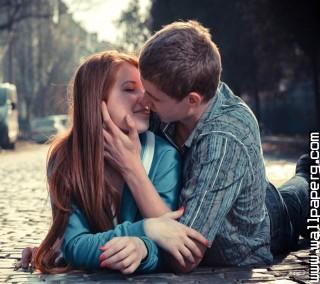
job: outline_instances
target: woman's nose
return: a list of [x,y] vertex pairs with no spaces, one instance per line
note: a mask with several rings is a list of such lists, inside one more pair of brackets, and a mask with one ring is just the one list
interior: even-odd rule
[[140,98],[140,104],[144,106],[145,107],[149,107],[150,109],[151,103],[148,99],[146,95],[143,93],[143,94]]

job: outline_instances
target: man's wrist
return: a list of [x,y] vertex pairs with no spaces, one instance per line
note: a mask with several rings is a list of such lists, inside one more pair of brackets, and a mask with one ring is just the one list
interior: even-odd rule
[[144,231],[145,234],[149,239],[154,240],[152,232],[152,225],[153,225],[155,220],[157,219],[155,218],[146,218],[143,223]]
[[140,185],[144,182],[146,178],[148,178],[141,160],[140,160],[131,164],[130,167],[124,168],[121,173],[124,179],[128,185],[130,189],[136,188],[135,187],[136,185]]

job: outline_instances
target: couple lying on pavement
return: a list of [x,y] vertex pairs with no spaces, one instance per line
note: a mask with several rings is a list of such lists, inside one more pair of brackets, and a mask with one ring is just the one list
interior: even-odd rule
[[30,262],[43,273],[57,273],[79,268],[117,270],[126,274],[137,272],[145,273],[168,269],[179,272],[190,272],[199,265],[216,266],[241,266],[270,264],[275,254],[287,252],[294,248],[300,235],[307,236],[306,224],[309,202],[308,168],[309,158],[303,155],[298,161],[295,176],[278,189],[267,181],[258,124],[250,108],[220,80],[221,70],[220,54],[207,29],[195,21],[173,23],[164,27],[145,43],[138,60],[134,57],[114,51],[106,51],[92,55],[78,68],[72,83],[72,128],[62,137],[56,138],[49,153],[47,173],[52,210],[52,224],[40,247],[31,252],[25,251],[20,265],[25,266]]

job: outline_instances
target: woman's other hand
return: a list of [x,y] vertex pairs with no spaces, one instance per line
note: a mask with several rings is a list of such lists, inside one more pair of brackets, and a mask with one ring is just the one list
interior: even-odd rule
[[34,265],[33,260],[35,255],[38,248],[37,247],[31,248],[32,247],[27,247],[23,249],[21,255],[21,260],[16,263],[14,269],[17,270],[21,268],[24,270],[29,270],[32,272],[34,269]]
[[203,257],[205,250],[208,246],[208,240],[195,230],[184,225],[175,220],[179,218],[183,215],[183,208],[180,208],[179,210],[167,213],[161,217],[155,218],[145,219],[144,224],[144,229],[147,236],[163,249],[170,253],[178,262],[182,267],[186,267],[189,264],[198,264]]
[[100,256],[100,266],[115,270],[119,270],[122,274],[130,274],[136,271],[141,262],[147,255],[147,249],[144,243],[140,238],[136,237],[115,237],[100,248],[103,252]]

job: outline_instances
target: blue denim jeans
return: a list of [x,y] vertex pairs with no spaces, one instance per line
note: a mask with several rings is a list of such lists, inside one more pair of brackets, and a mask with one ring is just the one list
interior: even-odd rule
[[309,186],[308,182],[303,176],[296,175],[282,185],[277,190],[270,182],[266,192],[266,204],[270,218],[271,228],[271,252],[275,255],[287,252],[295,249],[299,236],[302,232],[306,232],[307,224],[306,220],[309,212]]

